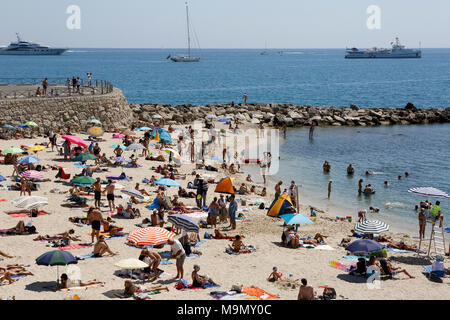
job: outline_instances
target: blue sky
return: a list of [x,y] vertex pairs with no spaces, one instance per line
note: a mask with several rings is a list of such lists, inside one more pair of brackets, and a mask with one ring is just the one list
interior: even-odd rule
[[[450,39],[447,34],[450,29],[450,0],[420,0],[265,0],[190,0],[191,18],[202,48],[263,48],[267,40],[267,48],[343,48],[347,46],[370,47],[375,46],[386,47],[397,35],[408,47],[418,47],[420,40],[423,47],[450,47]],[[186,46],[186,36],[184,0],[44,0],[36,1],[24,0],[4,1],[0,4],[0,44],[4,45],[15,39],[15,32],[19,32],[23,38],[45,44],[75,48],[178,48]],[[381,10],[381,30],[369,30],[365,24],[368,17],[366,10],[369,5],[378,5]],[[81,30],[69,30],[66,26],[66,21],[69,16],[65,11],[69,5],[78,5],[81,10]]]

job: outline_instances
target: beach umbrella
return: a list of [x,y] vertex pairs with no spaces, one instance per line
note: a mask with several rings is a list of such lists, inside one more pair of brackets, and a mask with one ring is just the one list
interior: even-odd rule
[[173,180],[168,178],[163,178],[154,182],[154,184],[160,185],[164,185],[170,187],[179,187],[180,185],[180,184]]
[[347,251],[354,253],[368,253],[377,252],[381,251],[384,247],[384,246],[377,242],[373,240],[367,239],[360,239],[353,242],[348,246],[346,248]]
[[34,127],[38,126],[35,122],[31,121],[27,122],[26,121],[25,125]]
[[126,148],[123,144],[113,144],[115,145],[111,145],[110,148],[117,149],[115,148],[119,147],[123,150],[127,149]]
[[139,199],[143,199],[145,198],[143,194],[137,190],[133,189],[123,189],[125,190],[121,190],[121,192],[130,196],[133,196]]
[[29,164],[39,162],[40,160],[39,158],[31,156],[26,156],[28,157],[25,157],[20,160],[19,159],[19,163],[24,164]]
[[4,125],[3,128],[5,129],[9,129],[10,130],[15,129],[15,127],[11,125]]
[[130,144],[126,149],[126,151],[132,151],[145,149],[145,148],[142,144],[136,143],[132,143],[134,144]]
[[0,176],[0,182],[6,181],[7,179],[1,175]]
[[213,114],[209,114],[205,117],[208,119],[217,119],[217,116]]
[[122,156],[114,158],[114,161],[118,163],[127,162],[127,163],[132,161],[131,160],[131,159],[127,157]]
[[282,193],[277,199],[273,201],[271,205],[268,209],[268,211],[267,215],[270,216],[274,217],[278,217],[283,214],[283,213],[287,208],[292,207],[293,207],[292,201],[289,195]]
[[46,150],[46,147],[45,147],[41,145],[35,145],[31,147],[26,150],[29,151],[36,152]]
[[57,265],[57,281],[59,284],[59,266],[62,266],[70,264],[77,264],[78,262],[77,260],[70,252],[62,250],[55,250],[43,254],[39,256],[36,260],[37,265],[53,266]]
[[116,139],[120,139],[125,137],[125,135],[120,133],[121,134],[117,134],[113,135],[113,138]]
[[137,246],[154,246],[166,244],[169,239],[175,238],[176,234],[163,228],[157,227],[150,227],[148,228],[140,228],[132,232],[128,235],[127,240]]
[[138,259],[134,258],[132,258],[128,259],[122,260],[116,263],[115,264],[116,267],[123,269],[140,269],[148,267],[148,264]]
[[252,124],[259,124],[260,122],[260,120],[255,118],[254,117],[251,121]]
[[187,232],[193,232],[198,233],[199,231],[199,227],[198,223],[188,216],[187,215],[179,214],[172,214],[174,215],[169,215],[168,220],[168,222],[172,223],[176,228],[180,228],[186,231]]
[[25,124],[22,124],[17,126],[20,128],[28,128],[29,126]]
[[13,203],[15,207],[25,209],[33,209],[41,207],[48,204],[48,198],[44,197],[36,196],[23,196],[12,200],[12,204]]
[[71,180],[71,183],[78,185],[85,186],[90,186],[97,181],[93,178],[92,177],[84,176],[79,176],[81,177],[77,177]]
[[90,160],[97,160],[98,158],[98,157],[92,154],[88,153],[82,153],[74,157],[72,161],[75,162],[84,162]]
[[287,225],[310,224],[315,224],[310,220],[309,216],[308,218],[305,214],[285,214],[278,217],[282,218],[285,221]]
[[[160,140],[158,141],[168,143],[172,143],[172,139],[170,134],[166,131],[162,131],[159,135]],[[155,139],[156,141],[156,136]]]
[[71,142],[72,143],[76,144],[83,147],[87,147],[87,145],[81,138],[74,136],[68,135],[64,135],[66,136],[62,136],[62,139],[64,139]]
[[35,170],[28,170],[21,173],[21,176],[28,178],[34,179],[35,178],[42,178],[43,176],[44,175],[40,172]]
[[104,132],[102,128],[98,127],[94,127],[96,126],[89,128],[87,131],[89,134],[95,137],[97,137],[103,135]]
[[175,158],[180,159],[181,159],[181,155],[175,150],[170,148],[164,148],[163,151],[164,151],[170,155],[172,153]]
[[428,197],[441,198],[450,198],[450,196],[445,192],[436,188],[432,187],[420,187],[416,188],[412,188],[408,190],[408,192],[419,195]]
[[92,119],[87,122],[90,123],[101,125],[101,121],[100,121],[96,119]]
[[223,119],[219,119],[218,122],[229,122],[231,121],[227,118],[221,118]]
[[234,194],[233,184],[234,178],[230,177],[228,177],[219,181],[215,189],[215,192],[222,193],[230,194]]
[[155,142],[156,141],[160,141],[160,138],[159,131],[156,131],[156,133],[154,137]]
[[5,154],[17,154],[25,152],[21,149],[17,147],[11,147],[6,149],[2,152]]
[[151,117],[154,119],[162,119],[162,116],[158,114],[156,114]]
[[361,233],[366,234],[379,234],[381,233],[389,230],[389,225],[383,222],[375,220],[373,221],[366,220],[366,221],[358,223],[356,225],[354,230]]
[[152,130],[152,128],[144,126],[145,127],[140,127],[136,130],[143,131],[148,131]]

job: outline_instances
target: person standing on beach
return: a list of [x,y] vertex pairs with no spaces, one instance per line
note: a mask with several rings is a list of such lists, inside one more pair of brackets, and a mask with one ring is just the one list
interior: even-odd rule
[[266,169],[267,165],[266,165],[265,161],[262,161],[260,164],[261,174],[263,178],[264,184],[265,186],[266,184]]
[[283,182],[281,181],[279,181],[275,186],[275,200],[279,199],[278,198],[281,194],[281,186]]
[[80,90],[81,82],[79,77],[77,77],[76,81],[77,93],[80,93]]
[[230,196],[230,203],[228,208],[228,212],[230,219],[230,225],[229,227],[233,230],[237,229],[236,228],[236,212],[238,208],[238,205],[236,199],[235,201],[235,196],[234,194]]
[[104,194],[106,191],[109,208],[111,212],[115,209],[115,205],[114,201],[115,197],[114,193],[115,187],[114,182],[113,184],[112,180],[108,180],[108,183],[103,192]]
[[287,128],[286,124],[283,124],[282,128],[283,132],[283,135],[284,139],[288,138],[286,136],[286,132]]
[[92,185],[94,189],[94,200],[95,198],[94,206],[98,208],[100,208],[101,204],[101,180],[98,176],[96,182]]
[[45,78],[42,83],[43,90],[43,94],[44,96],[47,95],[48,82],[48,78]]
[[88,220],[92,227],[91,238],[92,236],[92,243],[94,243],[94,236],[99,242],[101,225],[104,221],[100,210],[96,208],[91,207],[88,211],[87,216]]
[[177,275],[176,275],[175,279],[179,278],[180,279],[184,278],[183,277],[184,273],[183,267],[186,256],[185,250],[179,241],[175,239],[170,239],[166,242],[171,246],[171,257],[169,258],[175,258],[176,260]]
[[358,195],[361,195],[362,193],[362,187],[363,179],[360,179],[358,182]]
[[190,159],[191,163],[194,163],[194,157],[195,147],[194,140],[192,140],[190,146]]
[[222,223],[224,222],[225,224],[227,221],[227,215],[226,204],[223,193],[222,195],[221,193],[220,198],[218,201],[219,209],[219,215],[220,219],[219,222]]
[[425,229],[426,225],[425,212],[424,208],[421,208],[421,209],[418,215],[419,225],[419,239],[425,238]]
[[74,77],[76,76],[73,76],[72,81],[72,88],[73,88],[72,92],[75,93],[77,82],[76,78]]
[[332,184],[332,180],[330,180],[328,186],[328,199],[330,199]]
[[248,103],[247,102],[248,97],[247,93],[244,93],[243,97],[244,101],[244,104]]

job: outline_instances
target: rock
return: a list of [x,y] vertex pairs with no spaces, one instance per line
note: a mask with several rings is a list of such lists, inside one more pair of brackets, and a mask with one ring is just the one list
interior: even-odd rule
[[414,104],[410,102],[409,101],[405,107],[406,110],[410,110],[417,111],[417,109],[414,105]]
[[359,109],[356,105],[352,104],[350,104],[350,109],[353,110],[359,110]]

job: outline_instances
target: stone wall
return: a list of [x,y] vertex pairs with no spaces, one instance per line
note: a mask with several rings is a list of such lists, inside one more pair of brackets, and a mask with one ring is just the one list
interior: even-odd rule
[[255,123],[262,122],[270,125],[285,124],[290,127],[309,126],[312,122],[320,126],[373,126],[380,125],[441,123],[450,122],[450,108],[418,109],[410,102],[403,108],[372,108],[360,109],[356,106],[344,107],[301,106],[289,104],[260,104],[252,104],[232,106],[228,104],[209,105],[203,106],[182,105],[178,106],[149,104],[136,104],[130,105],[137,120],[148,121],[153,114],[159,114],[164,117],[169,124],[179,124],[191,122],[196,119],[203,120],[209,114],[214,114],[220,118],[231,115],[242,121]]
[[37,122],[41,131],[46,126],[55,130],[71,128],[72,131],[76,132],[86,128],[88,125],[88,121],[94,118],[100,120],[105,128],[112,128],[122,126],[129,126],[129,124],[134,118],[130,106],[120,90],[115,88],[111,93],[100,95],[78,96],[66,97],[13,99],[0,99],[0,126],[7,124],[16,126],[31,121]]

